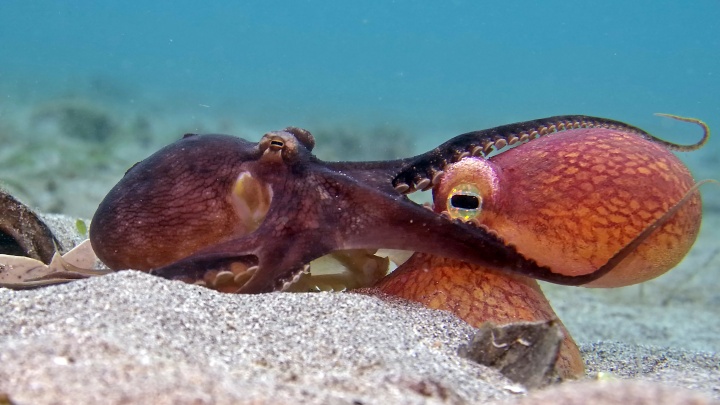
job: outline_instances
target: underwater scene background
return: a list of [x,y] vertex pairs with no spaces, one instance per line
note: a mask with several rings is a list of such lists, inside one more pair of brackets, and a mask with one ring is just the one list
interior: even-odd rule
[[[422,153],[461,133],[554,115],[582,114],[620,120],[674,143],[695,144],[702,135],[698,126],[652,115],[663,112],[707,121],[714,135],[700,151],[679,154],[698,180],[720,177],[720,0],[581,1],[365,0],[166,1],[100,0],[86,1],[0,0],[0,187],[42,213],[64,213],[80,234],[102,199],[130,166],[187,133],[228,133],[256,142],[266,132],[292,126],[307,128],[316,137],[315,153],[323,160],[382,160]],[[128,402],[126,392],[161,392],[165,401],[187,391],[211,395],[224,388],[248,401],[246,387],[275,393],[252,381],[287,381],[321,375],[321,391],[375,375],[371,367],[384,362],[394,371],[396,359],[407,359],[442,373],[436,380],[413,364],[399,391],[384,378],[369,385],[375,395],[412,389],[416,375],[443,395],[445,372],[416,349],[446,352],[437,335],[460,336],[437,310],[412,319],[404,330],[377,305],[351,304],[362,297],[355,294],[273,294],[232,296],[200,293],[192,287],[133,272],[119,273],[49,289],[17,292],[0,288],[0,345],[0,399],[47,391],[50,403],[106,389]],[[613,289],[570,288],[544,283],[541,288],[582,350],[589,375],[670,382],[671,386],[698,389],[720,400],[718,349],[720,345],[720,185],[702,185],[703,225],[693,248],[676,268],[649,282]],[[336,351],[362,365],[356,374],[337,364]],[[461,379],[458,391],[486,382],[484,378]],[[426,327],[433,333],[411,344],[405,338]],[[308,352],[321,368],[284,359],[305,359]],[[307,339],[316,339],[321,350],[307,350]],[[358,347],[380,357],[355,356]],[[264,361],[277,357],[278,374]],[[151,376],[174,378],[170,386]],[[177,375],[187,366],[192,371],[186,379]],[[400,356],[384,350],[398,344]],[[253,326],[249,335],[234,326]]]
[[[147,2],[106,0],[90,2],[7,0],[0,3],[0,184],[42,211],[90,217],[102,197],[130,165],[189,132],[223,132],[257,141],[265,132],[292,125],[307,128],[317,137],[317,155],[323,159],[385,159],[423,152],[462,132],[560,114],[587,114],[620,120],[640,127],[657,136],[680,143],[694,143],[701,133],[692,125],[653,116],[656,111],[704,119],[716,132],[720,125],[720,1],[493,2],[469,1],[218,1],[201,4],[189,0]],[[719,139],[715,135],[702,151],[680,155],[699,179],[720,177]],[[706,210],[720,211],[717,186],[702,188]]]

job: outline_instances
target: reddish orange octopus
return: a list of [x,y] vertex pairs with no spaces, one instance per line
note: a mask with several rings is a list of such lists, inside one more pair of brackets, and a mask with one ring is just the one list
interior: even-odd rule
[[[579,275],[593,273],[650,226],[661,224],[607,274],[585,286],[592,287],[618,287],[642,282],[658,276],[675,266],[687,253],[697,237],[701,219],[700,195],[694,191],[695,181],[686,167],[668,148],[626,132],[607,129],[578,129],[549,135],[497,155],[490,159],[466,158],[447,168],[442,179],[433,189],[434,208],[436,212],[489,228],[527,257],[531,257],[540,264],[568,275]],[[382,292],[420,302],[431,308],[449,310],[475,327],[487,322],[502,324],[513,322],[557,319],[555,313],[534,279],[500,272],[489,268],[431,255],[417,253],[376,286]],[[557,369],[561,377],[570,378],[584,374],[584,364],[576,344],[565,330],[566,338],[561,349]]]

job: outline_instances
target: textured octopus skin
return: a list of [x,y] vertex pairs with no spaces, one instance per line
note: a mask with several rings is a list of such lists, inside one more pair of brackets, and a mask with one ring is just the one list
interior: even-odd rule
[[404,194],[417,189],[427,189],[437,182],[446,166],[470,155],[484,157],[495,149],[558,131],[580,128],[616,128],[645,139],[657,139],[639,129],[617,121],[583,116],[562,116],[524,122],[463,134],[426,153],[411,158],[376,162],[323,162],[311,154],[315,142],[309,132],[295,128],[265,134],[258,143],[223,135],[190,135],[164,148],[132,167],[101,203],[90,225],[90,239],[98,257],[114,270],[131,269],[144,270],[166,278],[215,284],[220,274],[238,283],[222,290],[251,293],[281,290],[295,280],[309,261],[336,250],[378,248],[402,249],[429,253],[562,284],[578,285],[594,281],[613,269],[617,262],[634,250],[633,246],[622,249],[607,263],[590,273],[566,275],[563,271],[540,265],[486,228],[447,218],[410,201]]
[[423,253],[416,253],[406,262],[392,273],[384,278],[373,288],[365,290],[368,294],[381,296],[387,294],[420,303],[429,308],[449,311],[472,326],[479,327],[486,322],[501,325],[524,321],[534,321],[555,320],[559,322],[565,337],[562,343],[555,368],[559,376],[564,379],[578,378],[584,374],[584,361],[576,344],[569,333],[558,319],[536,280],[528,277],[500,272],[489,268],[460,261]]
[[[439,210],[445,211],[449,208],[443,196],[453,194],[453,190],[473,179],[479,183],[480,194],[483,198],[481,211],[472,220],[493,230],[505,241],[516,246],[519,252],[537,261],[540,265],[562,270],[565,275],[587,275],[604,264],[617,252],[632,242],[642,231],[667,214],[695,185],[695,181],[685,165],[666,147],[626,132],[600,129],[579,129],[544,137],[498,155],[490,160],[465,160],[453,166],[436,190]],[[699,193],[693,192],[692,196],[660,227],[609,272],[585,286],[614,287],[634,284],[654,278],[675,266],[688,252],[699,232],[702,208]]]
[[[497,155],[490,159],[467,158],[446,168],[444,176],[433,190],[435,211],[493,229],[505,240],[517,246],[520,252],[551,268],[560,268],[572,274],[586,274],[594,271],[661,217],[667,221],[605,275],[587,285],[595,287],[615,287],[638,283],[660,275],[673,267],[686,255],[698,234],[701,217],[700,196],[692,189],[695,183],[687,168],[664,146],[627,132],[604,129],[579,129],[550,135]],[[500,324],[522,321],[552,320],[557,317],[536,281],[526,277],[499,272],[487,267],[417,252],[393,273],[381,281],[376,287],[381,292],[420,302],[431,308],[449,310],[475,327],[485,322]],[[580,352],[566,330],[566,335],[556,368],[562,378],[581,377],[584,367]],[[468,201],[477,201],[477,209],[467,209]],[[671,214],[670,209],[687,196],[686,200]],[[453,207],[453,202],[466,208]]]

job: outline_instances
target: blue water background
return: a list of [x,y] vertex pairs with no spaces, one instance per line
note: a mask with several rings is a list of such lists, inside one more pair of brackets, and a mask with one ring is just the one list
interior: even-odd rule
[[[112,83],[118,108],[143,108],[143,103],[156,103],[182,114],[212,118],[225,115],[269,131],[289,125],[308,127],[336,123],[360,127],[383,125],[402,128],[417,138],[414,150],[420,152],[462,132],[551,115],[585,113],[629,122],[670,140],[691,143],[700,135],[694,127],[652,116],[657,111],[702,118],[720,130],[720,1],[525,1],[503,2],[475,1],[188,1],[129,1],[125,0],[65,1],[3,0],[0,4],[0,103],[19,103],[46,99],[92,80]],[[702,156],[717,155],[717,138],[708,149]],[[682,156],[693,166],[693,155]]]

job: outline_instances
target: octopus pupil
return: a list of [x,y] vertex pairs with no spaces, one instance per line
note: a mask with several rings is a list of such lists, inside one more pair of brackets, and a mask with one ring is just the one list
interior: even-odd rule
[[281,147],[285,144],[283,142],[274,140],[272,141],[271,142],[272,145]]
[[463,209],[478,209],[480,204],[479,197],[471,195],[458,194],[452,196],[450,200],[451,205],[456,208]]

